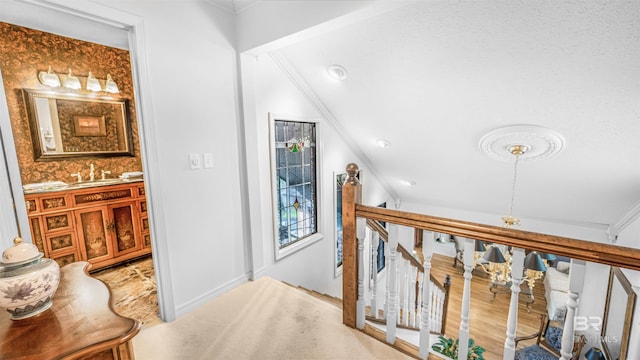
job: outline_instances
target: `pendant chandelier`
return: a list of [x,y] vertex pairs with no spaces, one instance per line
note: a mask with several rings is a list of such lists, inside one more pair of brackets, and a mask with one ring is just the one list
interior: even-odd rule
[[518,161],[521,155],[525,154],[529,149],[526,145],[513,145],[508,148],[510,153],[514,155],[515,159],[514,164],[514,172],[512,186],[512,191],[511,198],[509,215],[501,218],[503,222],[503,226],[508,228],[520,225],[520,219],[513,216],[513,210],[515,195],[517,178],[518,170]]

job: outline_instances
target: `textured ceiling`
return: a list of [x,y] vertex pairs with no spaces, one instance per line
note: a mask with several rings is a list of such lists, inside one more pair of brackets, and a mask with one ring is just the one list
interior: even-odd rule
[[[367,156],[377,171],[404,201],[501,214],[509,213],[514,164],[491,158],[480,150],[479,141],[483,135],[500,127],[518,124],[534,124],[551,128],[564,136],[567,144],[561,153],[540,161],[520,163],[514,215],[567,222],[613,224],[640,201],[640,1],[537,1],[515,2],[493,1],[424,2],[408,5],[355,24],[330,31],[279,50],[278,55],[298,74]],[[343,82],[329,81],[324,70],[331,64],[340,64],[348,70],[348,79]],[[374,141],[379,138],[389,139],[393,146],[385,149],[377,148]],[[402,179],[414,180],[416,187],[401,186]]]

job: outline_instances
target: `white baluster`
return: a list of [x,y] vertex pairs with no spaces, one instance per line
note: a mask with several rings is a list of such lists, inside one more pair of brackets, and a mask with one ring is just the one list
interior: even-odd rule
[[357,252],[358,274],[358,295],[356,305],[356,327],[360,329],[364,329],[365,319],[365,305],[364,282],[365,271],[364,264],[364,239],[366,235],[366,220],[363,218],[357,218]]
[[421,359],[427,359],[430,348],[430,336],[431,324],[432,290],[430,278],[431,262],[435,238],[435,232],[434,235],[434,239],[423,241],[422,247],[424,260],[423,287],[423,298],[426,302],[422,304],[422,312],[420,328],[420,338],[419,355]]
[[416,327],[416,309],[417,299],[416,288],[418,272],[418,268],[414,266],[411,266],[411,270],[410,274],[409,283],[409,326]]
[[572,259],[569,276],[569,290],[568,292],[569,298],[567,302],[567,307],[564,324],[562,340],[561,356],[560,360],[571,360],[574,341],[574,325],[576,313],[576,309],[578,305],[578,300],[583,288],[584,283],[585,261]]
[[512,263],[512,280],[510,306],[508,316],[508,321],[506,333],[507,337],[505,341],[503,357],[504,360],[510,360],[514,359],[515,353],[515,340],[517,328],[518,308],[518,302],[520,291],[520,285],[522,280],[524,260],[524,250],[519,248],[513,248]]
[[433,325],[431,328],[432,330],[441,329],[443,315],[444,293],[440,289],[435,287],[435,283],[431,285],[435,288],[434,297],[435,310],[433,318]]
[[398,303],[397,288],[397,266],[396,261],[397,253],[396,251],[398,243],[397,230],[397,226],[390,223],[388,235],[388,243],[389,255],[387,272],[388,270],[388,287],[387,291],[389,295],[385,313],[387,330],[386,341],[391,344],[395,343],[396,335],[396,323]]
[[409,292],[410,294],[409,285],[409,276],[411,272],[411,266],[409,260],[404,259],[403,264],[403,270],[402,299],[402,319],[401,323],[405,325],[409,325]]
[[371,307],[372,316],[377,319],[378,318],[377,295],[376,291],[377,287],[377,274],[378,262],[377,264],[378,256],[379,234],[376,230],[372,233],[371,242],[372,263],[371,272],[372,270],[371,292],[371,303],[370,307]]
[[468,354],[469,329],[470,296],[472,274],[474,259],[474,253],[475,241],[471,239],[465,239],[463,260],[464,258],[464,282],[462,302],[461,313],[461,318],[459,336],[459,354]]
[[418,277],[417,302],[418,306],[418,309],[416,315],[416,320],[417,326],[420,326],[422,320],[423,306],[424,301],[423,300],[423,289],[424,275],[422,275]]

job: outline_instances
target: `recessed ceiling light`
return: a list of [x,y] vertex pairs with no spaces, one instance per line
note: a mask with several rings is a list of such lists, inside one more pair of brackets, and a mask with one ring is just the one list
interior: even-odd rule
[[416,182],[411,180],[403,180],[401,181],[402,185],[409,187],[412,187],[416,185]]
[[327,71],[330,77],[336,80],[344,81],[347,77],[347,72],[345,68],[339,65],[332,65],[327,68]]
[[391,144],[388,140],[382,139],[377,139],[376,142],[377,146],[381,148],[387,148],[391,146]]

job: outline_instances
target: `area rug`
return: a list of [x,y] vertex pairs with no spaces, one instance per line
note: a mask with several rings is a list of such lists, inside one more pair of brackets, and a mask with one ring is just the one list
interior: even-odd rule
[[110,288],[112,292],[112,303],[115,311],[121,315],[139,320],[145,328],[146,327],[160,323],[161,321],[158,316],[158,311],[157,288],[154,275],[153,263],[151,256],[111,268],[99,271],[91,274],[94,277],[106,283]]

